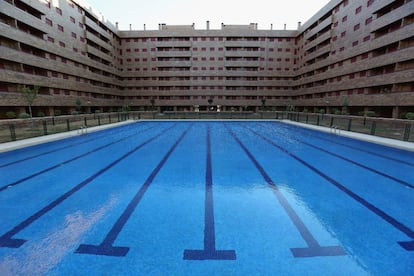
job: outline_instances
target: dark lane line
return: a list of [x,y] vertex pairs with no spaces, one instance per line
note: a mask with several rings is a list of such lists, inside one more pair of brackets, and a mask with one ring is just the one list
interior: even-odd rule
[[296,257],[303,257],[326,256],[335,256],[346,255],[345,250],[340,246],[321,246],[301,219],[278,188],[278,187],[253,155],[237,136],[230,128],[230,127],[226,125],[227,130],[229,131],[231,135],[247,155],[265,180],[274,193],[279,202],[284,209],[295,226],[306,243],[308,247],[302,248],[291,248],[292,254]]
[[141,187],[130,202],[124,211],[120,216],[113,226],[104,239],[101,244],[97,245],[85,244],[81,244],[74,253],[99,255],[114,256],[122,257],[126,255],[129,251],[129,247],[121,247],[113,246],[113,244],[132,214],[144,195],[147,190],[152,183],[158,173],[162,168],[170,156],[184,137],[188,132],[192,126],[191,124],[181,135],[178,139],[172,146],[159,163],[154,169]]
[[[399,159],[389,156],[367,150],[354,146],[349,145],[345,143],[341,143],[337,141],[333,141],[332,139],[322,137],[319,135],[312,133],[315,132],[319,132],[314,130],[303,129],[303,127],[289,125],[284,123],[273,122],[271,123],[278,124],[278,126],[282,125],[284,129],[291,130],[293,129],[295,131],[303,134],[304,135],[310,136],[317,139],[326,141],[330,143],[342,146],[349,148],[366,153],[379,157],[397,162],[398,163],[402,163],[402,164],[414,167],[414,163],[404,160]],[[360,140],[349,138],[348,139],[359,141]],[[328,133],[324,133],[322,134],[326,134]],[[348,137],[344,137],[342,138],[346,138]],[[362,141],[360,142],[364,142],[366,141]],[[368,143],[370,142],[365,142]],[[383,146],[386,147],[388,146]]]
[[201,250],[195,250],[185,249],[183,255],[183,259],[188,260],[236,260],[236,254],[235,250],[216,250],[215,225],[214,213],[213,182],[212,164],[211,151],[211,140],[210,136],[211,132],[210,125],[207,128],[207,133],[206,142],[207,146],[206,167],[206,173],[205,178],[206,182],[205,199],[205,211],[204,234],[204,248]]
[[[251,130],[250,131],[259,137],[280,150],[291,157],[299,162],[306,167],[310,169],[325,179],[330,183],[349,196],[361,204],[369,210],[390,224],[395,228],[410,238],[414,239],[414,231],[404,224],[374,205],[352,191],[337,181],[327,175],[315,167],[300,158],[291,152],[287,150],[281,146],[277,144],[272,140],[262,135],[255,131]],[[414,251],[414,240],[413,241],[403,242],[398,242],[400,246],[409,251]]]
[[90,183],[99,176],[123,160],[143,147],[161,136],[166,133],[166,131],[174,127],[175,125],[157,134],[143,142],[117,159],[112,162],[101,169],[65,193],[60,196],[52,202],[26,219],[4,234],[0,238],[0,247],[4,247],[17,248],[24,244],[27,240],[19,239],[14,239],[13,236],[22,230],[51,210],[60,204],[66,199]]
[[[35,177],[52,170],[81,158],[98,151],[125,140],[137,135],[138,133],[134,133],[130,135],[111,142],[107,144],[101,146],[74,157],[62,162],[49,167],[37,172],[25,177],[15,181],[11,183],[6,184],[0,187],[0,192],[1,192],[7,189],[15,186]],[[153,128],[154,127],[146,129],[145,129],[139,132],[140,133],[142,133],[148,130]]]
[[82,141],[72,144],[58,148],[48,151],[37,154],[32,156],[17,160],[8,163],[2,164],[0,166],[0,168],[3,168],[12,165],[39,157],[45,155],[56,152],[73,147],[90,142],[107,135],[103,134],[96,137],[94,137],[90,139],[86,139]]
[[[382,176],[383,177],[390,179],[409,188],[410,188],[414,189],[414,184],[412,184],[408,182],[385,173],[357,162],[345,157],[327,150],[304,141],[293,137],[290,137],[290,139],[298,142],[318,150],[348,162],[352,164],[356,165],[367,170]],[[253,130],[252,129],[246,126],[244,126],[245,128],[250,130],[251,131]]]

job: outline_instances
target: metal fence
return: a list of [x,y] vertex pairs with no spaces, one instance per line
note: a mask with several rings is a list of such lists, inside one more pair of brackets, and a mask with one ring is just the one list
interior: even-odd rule
[[414,142],[414,121],[384,118],[378,118],[355,116],[291,112],[261,112],[257,113],[253,112],[163,112],[165,113],[133,111],[129,112],[103,113],[61,116],[27,119],[0,120],[0,143],[19,140],[28,138],[74,130],[81,130],[90,127],[114,123],[130,119],[134,120],[171,119],[203,119],[212,120],[239,119],[243,120],[278,119],[287,119],[298,122],[326,127],[330,128],[334,132],[338,130],[345,130],[401,140],[406,141]]
[[285,117],[293,121],[331,128],[334,133],[337,130],[343,130],[378,136],[381,137],[396,139],[398,140],[414,142],[414,120],[407,120],[384,118],[379,118],[356,116],[338,115],[324,114],[308,113],[288,112]]

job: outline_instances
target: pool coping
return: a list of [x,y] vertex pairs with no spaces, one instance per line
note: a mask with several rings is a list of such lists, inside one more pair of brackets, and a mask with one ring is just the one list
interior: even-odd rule
[[[249,120],[241,119],[239,120],[235,119],[223,120],[226,121],[256,121],[260,122],[267,121],[277,121],[306,128],[351,138],[364,141],[396,148],[408,151],[414,152],[414,143],[387,138],[347,131],[325,127],[312,125],[287,120],[263,119]],[[0,143],[0,153],[14,150],[30,146],[54,141],[76,136],[83,135],[85,132],[84,128],[72,131],[30,138],[12,142]],[[116,127],[136,122],[153,121],[214,121],[214,119],[176,119],[178,120],[170,119],[157,119],[148,120],[142,119],[144,120],[131,120],[100,126],[91,127],[86,129],[87,133],[90,133],[102,130]]]
[[45,143],[59,140],[67,138],[74,137],[85,134],[116,127],[132,123],[137,122],[137,121],[132,120],[125,121],[109,124],[98,126],[79,129],[70,131],[47,135],[30,138],[10,142],[0,143],[0,153],[14,150],[31,146]]
[[288,120],[282,120],[282,122],[289,124],[298,126],[310,129],[324,132],[355,139],[373,143],[387,146],[414,152],[414,143],[388,138],[380,137],[372,135],[354,132],[343,130],[325,127],[313,125],[306,124]]

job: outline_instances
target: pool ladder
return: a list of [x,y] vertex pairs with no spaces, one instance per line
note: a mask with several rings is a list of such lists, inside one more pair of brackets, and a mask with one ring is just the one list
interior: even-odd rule
[[330,127],[330,133],[332,133],[336,135],[340,135],[340,131],[341,129],[337,126],[334,125]]
[[82,125],[82,127],[81,125],[77,132],[79,135],[87,134],[87,129],[88,129],[86,125]]

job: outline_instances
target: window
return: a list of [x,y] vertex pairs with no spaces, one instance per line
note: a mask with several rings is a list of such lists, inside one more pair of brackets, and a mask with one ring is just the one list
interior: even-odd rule
[[362,10],[362,6],[360,6],[355,10],[355,14],[357,14],[361,12]]
[[56,7],[56,12],[61,15],[62,15],[62,10],[60,8]]
[[76,39],[77,37],[76,33],[72,32],[71,35],[72,37]]
[[347,20],[347,16],[345,16],[342,18],[342,22],[346,22]]
[[61,41],[59,41],[59,44],[61,47],[65,47],[65,43]]
[[58,25],[58,30],[62,32],[64,32],[64,27],[60,25]]
[[84,27],[83,23],[79,22],[78,23],[79,27],[83,29]]
[[53,26],[53,24],[52,20],[51,20],[47,18],[44,20],[46,20],[46,24],[50,25],[48,26]]
[[341,37],[345,37],[346,35],[346,31],[345,31],[341,33]]
[[365,25],[367,25],[371,23],[372,21],[372,16],[368,18],[365,20]]
[[54,43],[54,38],[50,37],[48,37],[48,41]]
[[210,51],[215,51],[215,48],[214,47],[210,47]]
[[369,35],[363,38],[364,43],[365,42],[369,40],[370,40],[370,35]]
[[358,45],[358,41],[354,41],[352,44],[353,48],[354,47]]
[[75,23],[75,18],[71,16],[70,17],[70,21],[73,23]]
[[359,28],[360,30],[360,23],[356,24],[354,27],[354,31],[358,30]]
[[344,7],[348,5],[349,1],[350,0],[344,0],[343,3],[343,5]]

